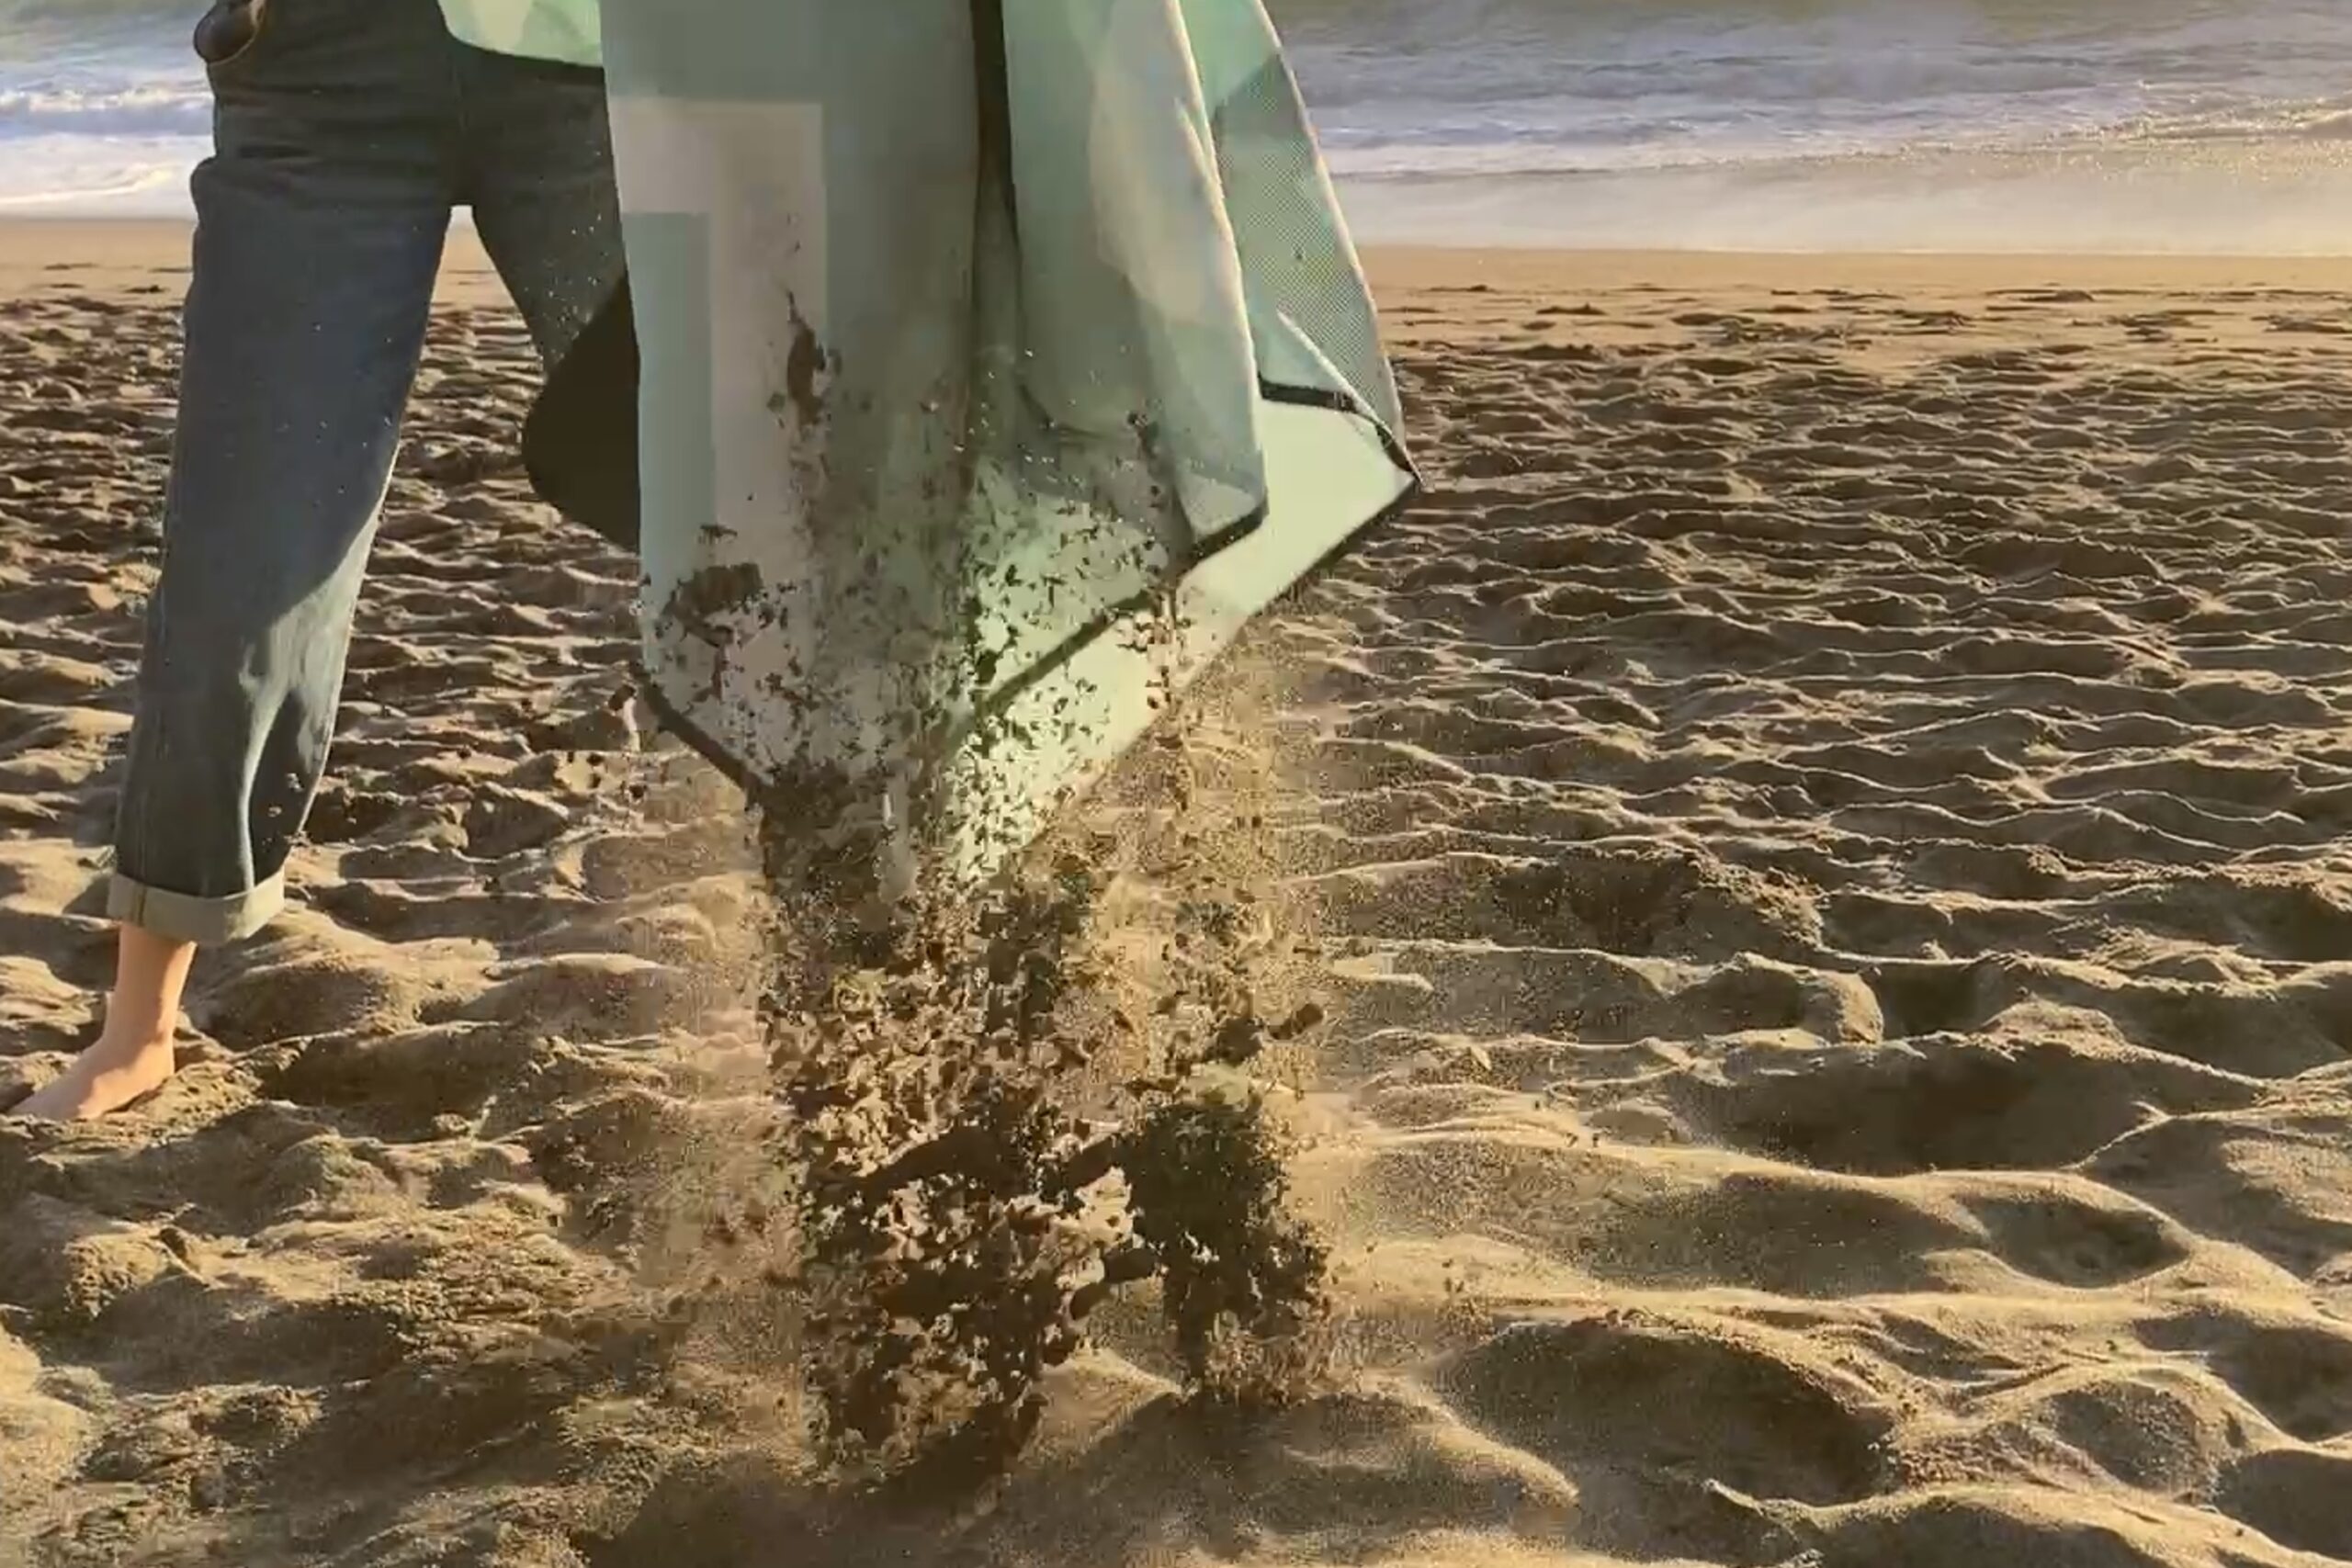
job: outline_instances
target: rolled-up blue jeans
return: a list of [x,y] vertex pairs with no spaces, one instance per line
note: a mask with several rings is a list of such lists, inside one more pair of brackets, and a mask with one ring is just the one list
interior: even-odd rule
[[220,943],[252,934],[283,906],[285,865],[326,764],[357,597],[424,335],[452,210],[464,206],[546,359],[557,357],[616,284],[623,264],[602,80],[594,72],[484,53],[452,39],[435,0],[269,0],[263,29],[242,53],[208,65],[215,101],[215,150],[191,182],[198,216],[160,584],[151,603],[118,830],[109,915],[173,940]]

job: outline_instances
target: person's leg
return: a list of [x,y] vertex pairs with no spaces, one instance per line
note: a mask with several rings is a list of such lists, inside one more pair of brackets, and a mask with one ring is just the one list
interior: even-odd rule
[[167,1081],[174,1070],[173,1039],[181,998],[197,949],[195,945],[126,924],[119,928],[117,976],[100,1039],[79,1056],[64,1075],[14,1108],[12,1115],[68,1121],[100,1115],[146,1096]]
[[525,467],[539,497],[625,552],[639,549],[637,344],[628,295],[602,73],[535,64],[475,52],[466,75],[472,137],[467,189],[479,231],[530,328],[549,374],[520,435]]
[[625,267],[603,75],[599,72],[464,50],[461,78],[467,134],[461,191],[486,249],[521,313],[545,362],[555,363],[616,289]]
[[173,1032],[195,944],[234,941],[261,928],[283,904],[282,869],[319,779],[334,718],[355,602],[422,344],[454,189],[455,79],[435,0],[309,0],[270,7],[263,35],[232,63],[215,68],[216,151],[192,181],[198,220],[161,580],[151,604],[119,822],[109,913],[122,927],[117,983],[99,1040],[58,1080],[16,1108],[17,1114],[66,1119],[102,1114],[152,1090],[171,1075]]

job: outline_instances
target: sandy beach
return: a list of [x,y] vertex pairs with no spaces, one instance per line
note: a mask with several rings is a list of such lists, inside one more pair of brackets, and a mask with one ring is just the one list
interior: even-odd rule
[[[294,863],[295,906],[261,939],[198,968],[175,1082],[150,1104],[87,1130],[0,1122],[0,1564],[565,1568],[1276,1564],[1363,1568],[2290,1568],[2352,1560],[2352,271],[2334,261],[1380,252],[1369,257],[1433,493],[1255,635],[1244,662],[1271,680],[1247,732],[1273,745],[1269,842],[1322,944],[1327,1028],[1296,1070],[1297,1198],[1334,1246],[1344,1375],[1298,1411],[1234,1426],[1183,1411],[1150,1314],[1118,1313],[1057,1384],[1044,1440],[988,1507],[948,1520],[861,1506],[806,1483],[788,1324],[758,1256],[709,1225],[713,1195],[759,1181],[758,877],[737,797],[702,764],[635,724],[623,694],[635,568],[536,503],[512,454],[537,376],[529,344],[474,250],[452,261],[359,625],[334,773]],[[97,887],[167,459],[186,232],[172,224],[0,224],[0,1101],[49,1077],[93,1030],[110,952]],[[664,1316],[669,1292],[718,1277],[725,1309]]]

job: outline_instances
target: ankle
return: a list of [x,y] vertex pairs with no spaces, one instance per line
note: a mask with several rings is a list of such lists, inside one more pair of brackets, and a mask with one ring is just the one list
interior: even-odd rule
[[107,1002],[104,1037],[127,1043],[152,1043],[169,1041],[176,1031],[181,999],[195,954],[194,947],[129,924],[120,927],[117,977]]
[[110,1055],[129,1057],[168,1048],[174,1044],[177,1032],[175,1021],[155,1020],[137,1013],[119,1015],[110,1011],[92,1049],[104,1051]]

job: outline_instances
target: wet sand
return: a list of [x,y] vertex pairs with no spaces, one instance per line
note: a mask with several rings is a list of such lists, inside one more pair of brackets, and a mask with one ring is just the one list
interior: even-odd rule
[[[2251,1568],[2352,1558],[2352,274],[2318,261],[1376,254],[1372,259],[1433,495],[1254,637],[1247,664],[1275,678],[1246,739],[1274,744],[1270,841],[1322,942],[1329,1022],[1302,1081],[1297,1192],[1334,1244],[1347,1375],[1301,1411],[1235,1428],[1178,1411],[1150,1314],[1122,1314],[1065,1373],[1035,1456],[981,1517],[930,1523],[821,1497],[801,1481],[788,1323],[749,1287],[682,1328],[657,1310],[678,1286],[764,1266],[708,1226],[709,1195],[749,1184],[767,1101],[754,1018],[759,882],[732,792],[618,711],[634,568],[537,506],[510,453],[536,376],[527,340],[465,247],[455,259],[361,615],[334,774],[295,864],[296,907],[255,944],[206,960],[191,990],[182,1077],[147,1107],[87,1131],[0,1124],[0,1562],[492,1565],[1338,1563],[1511,1568],[1668,1562],[1739,1568]],[[108,936],[94,911],[167,449],[184,234],[165,226],[0,226],[0,1099],[51,1075],[94,1026]]]

